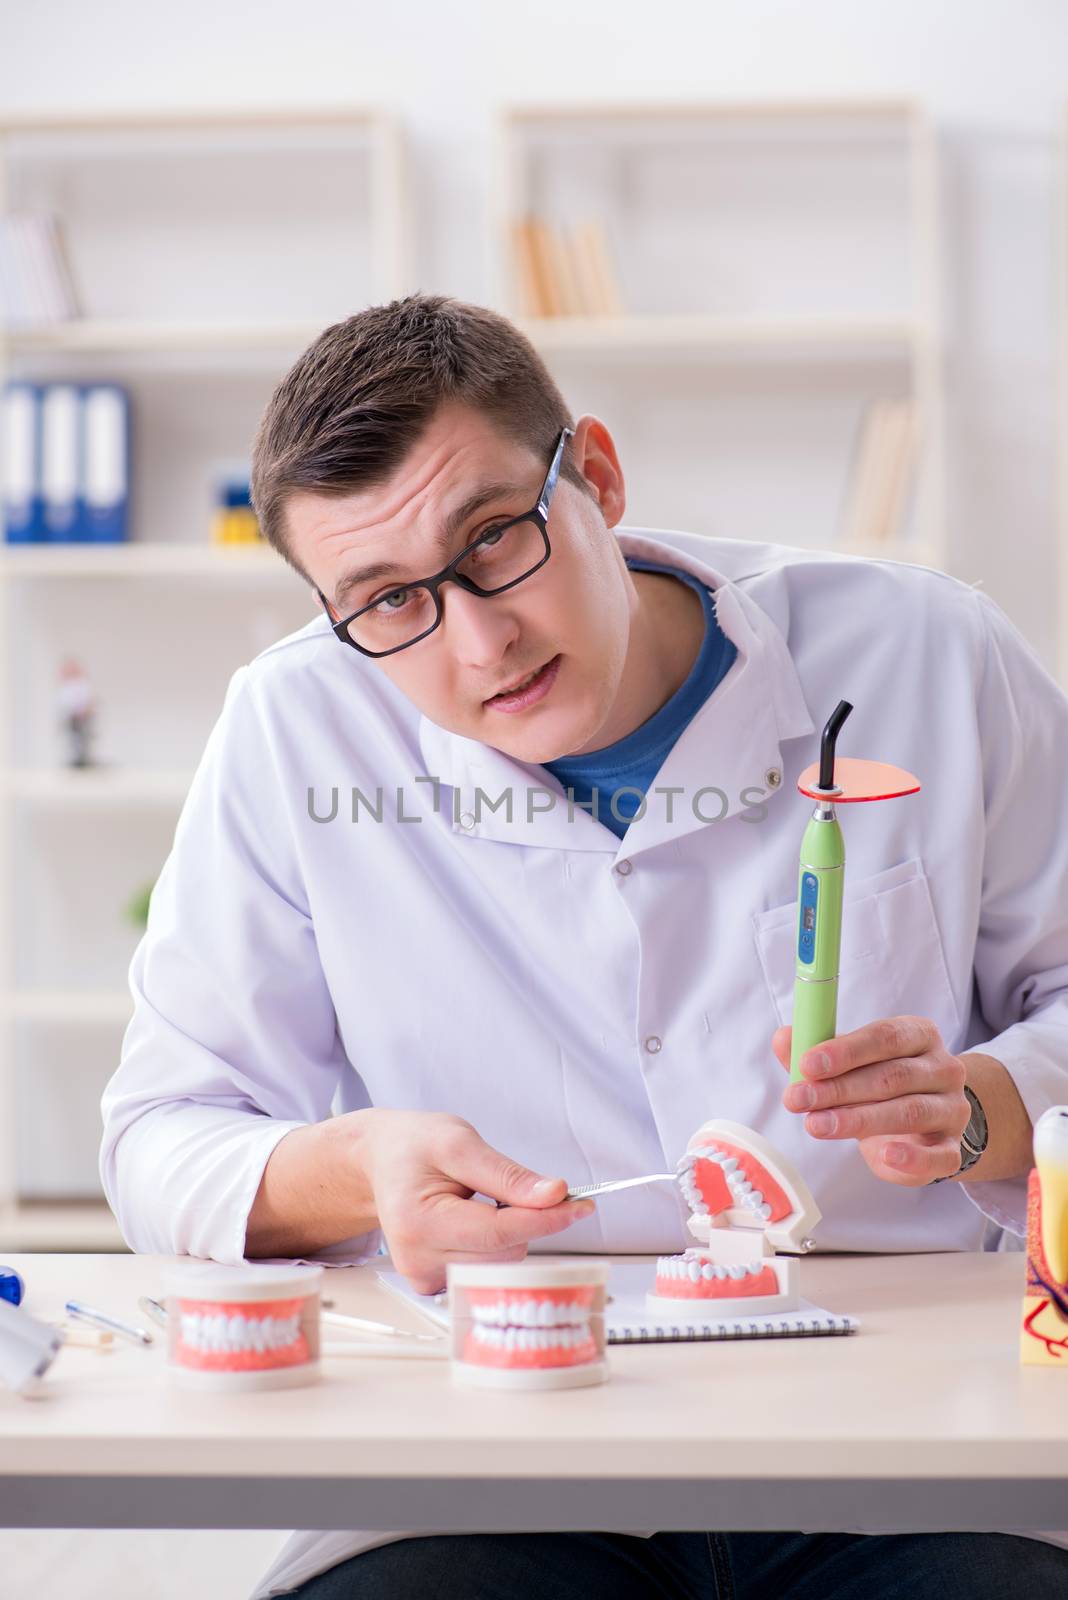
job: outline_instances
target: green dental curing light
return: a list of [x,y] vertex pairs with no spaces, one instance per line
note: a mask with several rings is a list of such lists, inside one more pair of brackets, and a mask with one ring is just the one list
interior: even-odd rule
[[845,859],[844,839],[835,808],[837,804],[897,798],[920,791],[920,781],[908,771],[882,762],[852,758],[836,758],[836,739],[853,706],[844,700],[838,704],[823,730],[819,762],[807,767],[798,780],[799,792],[817,802],[802,839],[798,882],[798,912],[790,1077],[792,1082],[804,1081],[798,1064],[806,1052],[836,1036]]

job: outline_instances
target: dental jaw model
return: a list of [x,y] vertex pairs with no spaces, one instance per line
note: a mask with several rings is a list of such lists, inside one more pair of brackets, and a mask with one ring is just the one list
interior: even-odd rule
[[511,1264],[448,1264],[447,1272],[453,1376],[458,1382],[480,1386],[516,1388],[555,1388],[585,1386],[606,1380],[604,1315],[608,1262],[567,1260]]
[[690,1318],[706,1309],[722,1317],[795,1310],[799,1307],[799,1262],[790,1256],[812,1248],[811,1235],[821,1215],[801,1176],[762,1136],[738,1123],[720,1118],[707,1122],[693,1135],[679,1167],[680,1186],[692,1212],[688,1225],[700,1246],[658,1260],[655,1291],[646,1296],[648,1307],[662,1316],[673,1314]]
[[324,1268],[312,1264],[277,1266],[256,1263],[230,1267],[221,1264],[189,1261],[169,1267],[164,1279],[170,1376],[187,1386],[236,1390],[290,1387],[316,1381],[320,1375],[320,1288]]
[[1027,1271],[1021,1331],[1020,1363],[1068,1368],[1068,1105],[1049,1108],[1035,1123],[1033,1142],[1035,1165],[1029,1176],[1027,1212]]

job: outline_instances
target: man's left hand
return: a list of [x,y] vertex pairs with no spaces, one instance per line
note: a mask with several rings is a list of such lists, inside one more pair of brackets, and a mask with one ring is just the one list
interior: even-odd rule
[[[923,1017],[903,1016],[875,1021],[807,1051],[799,1063],[805,1081],[788,1086],[782,1100],[787,1110],[805,1114],[805,1128],[817,1139],[856,1139],[865,1161],[876,1177],[904,1186],[921,1186],[959,1170],[961,1137],[970,1117],[970,1105],[963,1091],[967,1071],[961,1058],[947,1052],[935,1023]],[[789,1071],[792,1029],[782,1026],[772,1036],[772,1047],[781,1064]]]

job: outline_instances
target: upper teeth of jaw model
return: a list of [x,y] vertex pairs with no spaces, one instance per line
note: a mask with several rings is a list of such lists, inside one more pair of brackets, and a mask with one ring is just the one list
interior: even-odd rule
[[655,1291],[648,1296],[649,1308],[658,1312],[692,1316],[699,1303],[712,1303],[718,1316],[793,1310],[799,1308],[799,1263],[790,1256],[811,1249],[811,1233],[821,1218],[817,1205],[799,1173],[759,1133],[733,1121],[714,1118],[695,1132],[679,1165],[680,1186],[692,1212],[687,1225],[700,1245],[677,1256],[658,1259]]

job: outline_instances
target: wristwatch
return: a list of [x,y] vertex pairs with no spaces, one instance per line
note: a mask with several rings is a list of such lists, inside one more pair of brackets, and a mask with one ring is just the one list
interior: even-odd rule
[[989,1135],[987,1119],[978,1097],[968,1085],[963,1085],[963,1091],[971,1107],[971,1115],[961,1137],[960,1165],[956,1172],[931,1180],[931,1184],[941,1182],[966,1172],[977,1163],[987,1148]]

